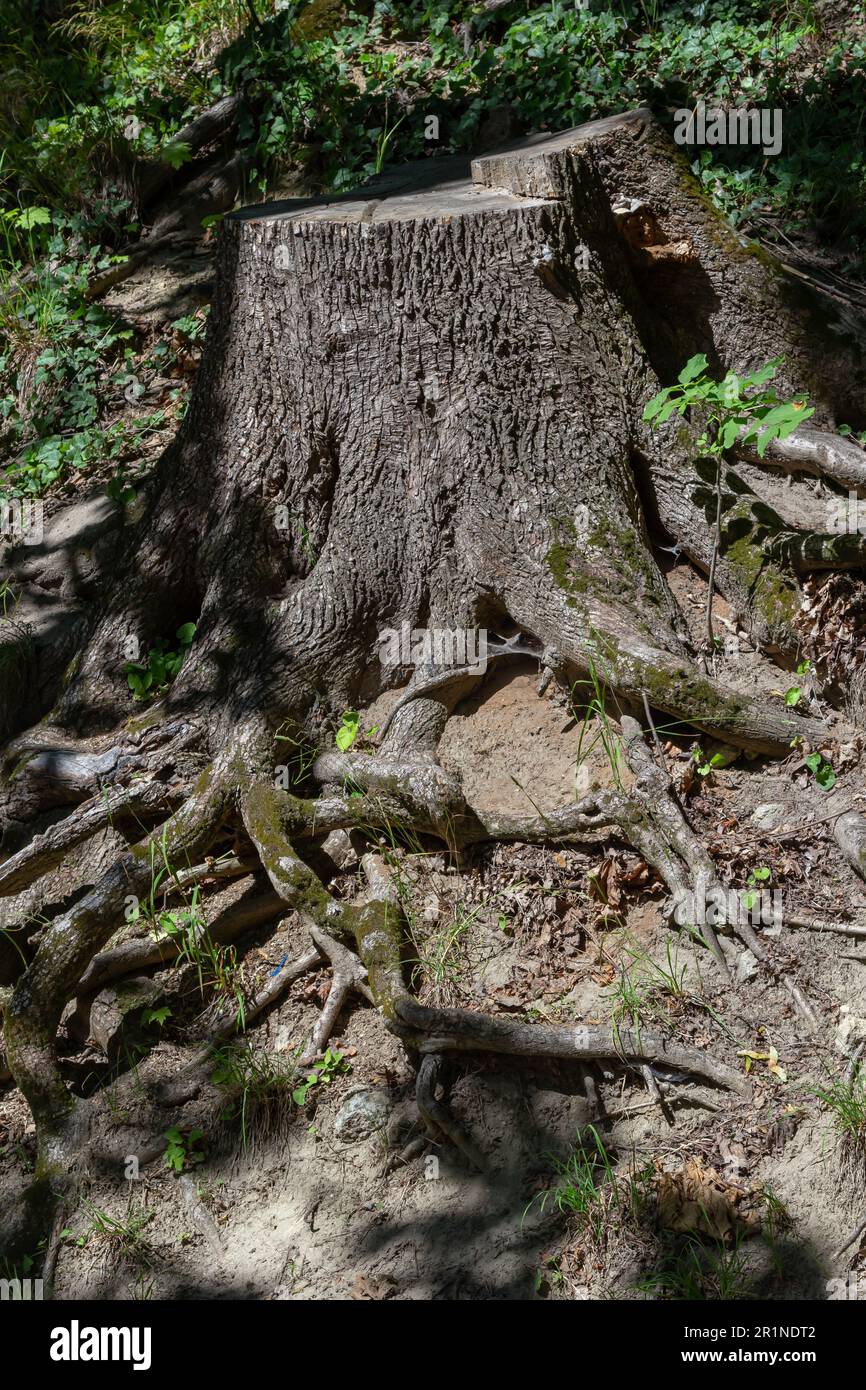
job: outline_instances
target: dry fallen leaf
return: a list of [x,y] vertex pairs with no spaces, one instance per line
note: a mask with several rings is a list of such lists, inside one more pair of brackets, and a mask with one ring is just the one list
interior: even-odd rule
[[731,1244],[738,1229],[744,1234],[754,1234],[760,1229],[760,1217],[756,1212],[742,1212],[739,1207],[747,1193],[722,1179],[714,1168],[704,1168],[699,1159],[690,1159],[677,1174],[660,1173],[656,1179],[658,1214],[661,1225],[674,1232],[698,1232]]
[[389,1299],[396,1291],[396,1282],[388,1276],[376,1278],[359,1273],[355,1277],[351,1289],[351,1299],[368,1301]]

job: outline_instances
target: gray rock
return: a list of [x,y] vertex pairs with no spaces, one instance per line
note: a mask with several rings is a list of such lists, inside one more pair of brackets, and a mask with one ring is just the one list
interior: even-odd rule
[[328,835],[321,847],[322,853],[327,856],[337,870],[342,871],[355,868],[359,862],[358,856],[349,834],[344,830],[335,830]]
[[787,810],[782,803],[766,803],[757,806],[749,819],[749,824],[761,829],[775,829],[783,820]]
[[384,1127],[387,1121],[391,1103],[388,1093],[383,1090],[365,1090],[353,1094],[345,1101],[337,1115],[334,1128],[336,1138],[345,1143],[357,1142]]

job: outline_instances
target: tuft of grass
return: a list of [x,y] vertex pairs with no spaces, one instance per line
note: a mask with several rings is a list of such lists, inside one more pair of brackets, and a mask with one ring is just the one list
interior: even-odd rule
[[480,910],[477,906],[469,911],[458,903],[453,909],[452,918],[441,928],[437,926],[425,932],[416,918],[410,929],[410,939],[417,955],[407,959],[413,967],[413,988],[425,984],[431,990],[431,1003],[442,1005],[452,1001],[460,991],[460,981],[463,970],[460,949],[463,938]]
[[277,1132],[295,1109],[293,1090],[297,1082],[297,1067],[293,1058],[277,1056],[236,1043],[219,1049],[214,1053],[213,1082],[230,1093],[236,1103],[227,1113],[227,1119],[240,1125],[243,1149],[245,1153],[253,1130],[260,1135]]
[[[584,764],[592,751],[600,745],[611,771],[615,787],[620,791],[624,790],[622,775],[624,760],[621,742],[615,732],[607,711],[612,694],[590,658],[588,680],[575,682],[571,689],[569,699],[572,717],[580,720],[580,730],[576,755],[576,792],[579,798],[585,789],[581,785]],[[586,694],[590,695],[579,713],[582,700]]]
[[833,1112],[837,1129],[843,1137],[859,1147],[866,1145],[866,1075],[859,1064],[851,1080],[838,1080],[823,1088],[815,1088],[814,1094]]
[[636,1288],[654,1297],[677,1301],[734,1301],[749,1297],[748,1277],[745,1257],[738,1237],[730,1248],[718,1240],[701,1240],[689,1234],[666,1252],[655,1269],[643,1276]]
[[611,1019],[615,1031],[624,1023],[639,1031],[647,1022],[668,1023],[672,1014],[692,1006],[707,1013],[718,1023],[722,1023],[718,1016],[702,997],[687,988],[685,982],[687,967],[680,959],[680,946],[669,937],[666,942],[664,962],[654,961],[645,949],[635,943],[626,944],[624,953],[631,964],[619,963],[619,975],[606,996],[611,1004]]
[[632,1171],[627,1179],[616,1174],[612,1161],[595,1126],[589,1124],[582,1132],[578,1131],[574,1150],[565,1157],[550,1155],[548,1160],[556,1183],[533,1196],[525,1211],[523,1221],[537,1202],[542,1214],[550,1206],[582,1232],[589,1232],[596,1243],[600,1243],[612,1216],[617,1215],[621,1222],[641,1215],[649,1201],[651,1168]]
[[61,1238],[68,1243],[83,1247],[93,1238],[98,1239],[107,1250],[109,1261],[113,1263],[127,1263],[137,1267],[150,1267],[155,1255],[145,1235],[146,1229],[155,1215],[154,1211],[131,1200],[124,1218],[116,1218],[88,1201],[83,1204],[84,1209],[91,1219],[90,1224],[83,1233],[78,1234],[67,1228],[61,1232]]

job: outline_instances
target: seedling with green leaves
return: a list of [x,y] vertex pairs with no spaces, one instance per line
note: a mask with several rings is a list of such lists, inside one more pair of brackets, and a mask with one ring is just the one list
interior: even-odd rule
[[171,1008],[167,1006],[153,1009],[149,1008],[142,1010],[141,1021],[144,1026],[148,1026],[155,1025],[162,1028],[168,1018],[172,1016],[172,1012]]
[[186,1132],[176,1126],[166,1131],[164,1136],[167,1142],[164,1157],[165,1164],[177,1173],[203,1162],[205,1156],[200,1147],[204,1136],[201,1129],[194,1128]]
[[742,375],[730,370],[720,382],[708,375],[708,358],[699,353],[690,359],[680,373],[676,384],[665,388],[648,402],[642,418],[654,428],[661,426],[676,412],[682,417],[693,408],[703,416],[704,430],[695,443],[700,455],[715,460],[715,520],[706,621],[708,648],[714,651],[715,641],[712,623],[712,608],[716,565],[721,543],[722,496],[722,465],[724,457],[735,447],[753,446],[762,459],[771,441],[785,439],[815,413],[803,398],[784,401],[767,385],[784,359],[774,359],[755,372]]
[[755,868],[750,872],[747,882],[749,888],[743,895],[744,905],[750,912],[758,900],[758,885],[767,882],[771,876],[770,867],[762,865]]
[[196,624],[188,621],[176,630],[177,648],[170,649],[165,640],[160,640],[148,653],[144,662],[128,662],[124,668],[129,687],[137,701],[151,700],[163,695],[182,667],[195,635]]
[[836,774],[831,762],[819,752],[815,751],[804,758],[804,765],[813,775],[818,786],[827,791],[831,790],[836,781]]
[[[801,685],[793,685],[785,691],[784,699],[786,705],[790,708],[796,708],[802,699],[805,692]],[[814,672],[814,667],[810,659],[800,660],[795,669],[798,676],[812,676]]]
[[[342,715],[340,724],[335,736],[336,747],[342,752],[347,752],[355,743],[359,736],[360,730],[360,716],[358,712],[353,710],[346,710]],[[378,726],[373,726],[364,732],[363,738],[369,740],[377,731]]]
[[702,778],[708,777],[715,771],[725,768],[739,756],[739,750],[734,749],[724,750],[719,750],[711,754],[707,754],[697,745],[692,751],[691,756],[695,771]]
[[293,1101],[300,1107],[304,1106],[316,1087],[329,1087],[337,1076],[350,1071],[350,1064],[338,1050],[328,1047],[322,1059],[314,1063],[305,1081],[292,1092]]

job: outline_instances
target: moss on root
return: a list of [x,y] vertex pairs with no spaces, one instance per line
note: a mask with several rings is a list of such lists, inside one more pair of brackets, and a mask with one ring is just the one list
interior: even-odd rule
[[[796,577],[769,558],[760,539],[755,534],[759,524],[748,507],[739,506],[734,517],[726,519],[723,537],[722,554],[737,584],[745,595],[750,609],[759,617],[774,640],[784,647],[797,645],[791,628],[801,606],[801,591]],[[732,535],[737,522],[749,525],[744,534]]]

